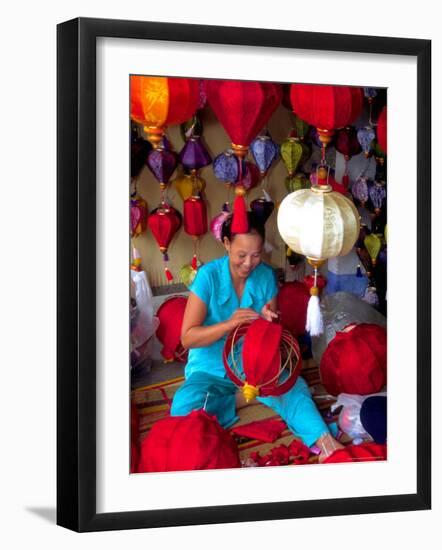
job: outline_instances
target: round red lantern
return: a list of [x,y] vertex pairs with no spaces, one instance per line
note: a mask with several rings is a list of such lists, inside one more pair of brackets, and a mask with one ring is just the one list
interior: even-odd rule
[[205,202],[200,196],[192,196],[184,201],[184,229],[186,233],[192,236],[194,251],[191,263],[192,268],[196,270],[198,265],[197,252],[198,239],[206,233],[208,229],[207,214],[207,210]]
[[322,356],[320,364],[320,374],[323,385],[330,394],[335,395],[342,393],[365,395],[378,392],[385,386],[387,378],[387,336],[385,328],[374,324],[362,323],[358,325],[354,324],[349,325],[341,331],[336,333],[335,337],[331,340]]
[[240,464],[238,449],[235,441],[229,432],[221,427],[215,416],[208,415],[204,410],[196,410],[185,416],[172,416],[157,421],[141,444],[140,458],[138,472],[155,472],[239,468]]
[[[223,351],[223,361],[227,374],[234,384],[241,388],[245,398],[248,402],[258,396],[281,395],[293,387],[299,375],[302,364],[300,349],[296,338],[280,325],[260,318],[250,323],[245,323],[237,327],[228,334]],[[241,365],[238,361],[238,346],[244,337],[241,354]]]
[[317,128],[323,148],[330,142],[335,130],[341,128],[354,122],[361,112],[363,105],[363,91],[360,87],[301,84],[291,84],[290,97],[293,111],[303,120]]
[[377,139],[380,147],[385,154],[387,154],[387,108],[388,107],[384,106],[379,116],[376,129]]
[[359,445],[349,445],[335,451],[322,462],[325,463],[359,462],[386,460],[387,458],[387,446],[385,445],[373,443],[363,443]]
[[171,241],[181,225],[181,214],[171,206],[164,202],[160,206],[151,212],[148,221],[148,225],[154,236],[163,255],[164,267],[167,280],[171,281],[173,277],[167,265],[168,260],[169,260],[167,252]]
[[163,302],[159,308],[156,314],[159,320],[159,325],[156,332],[156,336],[163,346],[161,352],[165,362],[170,362],[175,360],[180,361],[186,361],[187,351],[183,347],[181,343],[181,331],[182,323],[187,302],[186,296],[172,296]]
[[277,298],[277,306],[280,313],[280,318],[283,328],[289,331],[295,336],[302,336],[305,332],[306,320],[308,303],[310,298],[309,288],[303,282],[294,281],[292,282],[286,282],[280,287]]
[[156,148],[159,144],[164,134],[166,125],[179,124],[189,119],[197,110],[199,102],[199,79],[138,76],[133,75],[130,80],[131,110],[131,119],[143,125],[149,141]]

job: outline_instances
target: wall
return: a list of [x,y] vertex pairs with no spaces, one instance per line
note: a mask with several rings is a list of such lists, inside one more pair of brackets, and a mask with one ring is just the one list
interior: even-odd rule
[[417,10],[415,1],[403,0],[399,13],[395,3],[357,5],[352,1],[327,2],[322,0],[306,5],[280,2],[276,7],[226,0],[213,8],[206,2],[180,3],[174,0],[164,3],[124,3],[114,0],[101,1],[25,2],[9,3],[2,10],[2,84],[0,91],[1,149],[2,153],[1,172],[0,233],[2,237],[1,310],[3,315],[1,355],[2,375],[2,396],[0,401],[2,450],[0,454],[2,545],[13,550],[42,544],[46,549],[91,549],[101,545],[108,549],[143,547],[157,549],[182,548],[204,549],[294,547],[342,547],[350,543],[360,550],[379,548],[426,548],[439,539],[442,516],[440,458],[442,450],[440,434],[441,406],[439,390],[442,385],[441,368],[441,289],[435,277],[441,270],[440,246],[441,236],[438,207],[442,202],[440,178],[434,177],[432,205],[434,224],[433,251],[434,354],[433,403],[434,511],[324,518],[77,535],[54,526],[55,486],[55,207],[56,203],[55,184],[55,23],[79,16],[102,17],[289,29],[295,30],[433,38],[433,154],[437,163],[442,144],[440,132],[442,85],[442,40],[434,1],[422,0]]

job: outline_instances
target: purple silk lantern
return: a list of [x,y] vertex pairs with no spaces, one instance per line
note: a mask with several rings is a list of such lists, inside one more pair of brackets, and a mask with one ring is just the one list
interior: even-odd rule
[[274,204],[269,194],[264,190],[264,196],[253,200],[250,204],[250,208],[254,213],[257,219],[264,225],[272,213],[274,209]]
[[368,194],[373,205],[375,213],[379,214],[386,198],[387,193],[384,185],[378,182],[375,182],[368,186]]
[[197,170],[203,168],[211,163],[211,158],[207,150],[198,136],[191,136],[182,149],[179,155],[179,160],[184,167],[190,170]]
[[360,128],[357,132],[357,139],[361,146],[363,151],[366,158],[369,156],[371,149],[371,145],[375,137],[375,132],[372,127],[368,126],[364,128]]
[[171,151],[160,147],[153,150],[148,155],[146,164],[160,184],[160,188],[164,190],[177,165],[177,154]]
[[364,206],[368,199],[368,189],[367,178],[363,176],[359,176],[353,183],[351,187],[351,192],[354,198],[360,201],[362,206]]
[[216,177],[218,179],[225,183],[230,184],[237,181],[239,174],[239,165],[237,157],[234,154],[232,150],[228,149],[216,157],[213,162],[213,170]]
[[262,176],[264,176],[270,167],[272,163],[278,156],[278,145],[272,140],[270,136],[264,135],[260,135],[250,144],[250,150]]
[[210,230],[211,232],[217,240],[221,241],[221,234],[222,226],[224,222],[230,215],[229,207],[228,203],[224,203],[221,212],[212,219],[210,225]]

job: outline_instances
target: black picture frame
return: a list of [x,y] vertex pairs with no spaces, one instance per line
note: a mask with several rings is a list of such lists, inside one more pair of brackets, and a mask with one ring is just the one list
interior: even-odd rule
[[[58,24],[57,33],[58,56],[57,61],[57,178],[58,182],[57,297],[57,524],[78,532],[279,519],[419,510],[430,509],[431,500],[431,231],[431,40],[330,34],[263,29],[80,18]],[[96,145],[96,41],[97,37],[108,37],[303,49],[343,52],[390,54],[415,57],[417,61],[417,212],[417,427],[417,493],[355,498],[344,498],[295,502],[283,502],[108,513],[96,513],[96,308]]]

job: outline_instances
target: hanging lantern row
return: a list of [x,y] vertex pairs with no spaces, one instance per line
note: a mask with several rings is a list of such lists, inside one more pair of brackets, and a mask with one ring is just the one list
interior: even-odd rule
[[[322,150],[322,158],[313,187],[292,192],[282,203],[278,215],[278,228],[287,245],[295,252],[305,255],[314,269],[314,275],[310,303],[318,306],[318,267],[328,258],[349,253],[359,233],[359,217],[353,203],[334,191],[330,181],[330,168],[325,165],[325,149],[335,135],[336,149],[348,159],[359,152],[360,144],[355,130],[349,126],[362,112],[363,89],[345,86],[328,86],[293,84],[289,87],[291,107],[299,119],[306,122],[295,132],[301,134],[308,131],[306,124],[316,127]],[[259,177],[264,178],[278,154],[278,148],[268,135],[258,135],[281,101],[282,91],[280,85],[269,83],[214,80],[204,83],[204,95],[231,140],[231,149],[214,160],[214,175],[235,188],[234,215],[232,225],[232,232],[245,232],[248,228],[245,197],[246,191],[258,183]],[[163,192],[179,161],[191,172],[191,195],[184,199],[185,231],[196,240],[207,231],[207,215],[204,202],[195,190],[197,170],[211,163],[211,159],[200,138],[200,130],[195,119],[188,129],[186,143],[178,157],[167,145],[164,135],[166,125],[185,122],[193,116],[201,100],[199,83],[190,79],[176,79],[141,77],[132,77],[131,98],[132,119],[142,124],[154,149],[148,154],[147,164],[159,183]],[[166,278],[170,281],[172,277],[167,267],[167,250],[171,239],[182,223],[179,213],[166,203],[163,193],[161,205],[150,214],[148,222],[164,256]],[[292,185],[299,165],[311,153],[300,137],[290,136],[281,146],[280,153],[289,174],[288,187]],[[266,220],[275,206],[268,195],[253,201],[253,211]],[[386,153],[386,142],[383,138],[383,130],[386,126],[385,108],[378,120],[377,137],[380,147]],[[379,211],[386,196],[379,185],[373,192],[373,203]],[[309,307],[313,313],[306,316],[311,334],[321,329],[313,319],[319,307]],[[197,252],[195,243],[191,266],[194,270],[197,265]],[[245,161],[249,146],[256,165]],[[304,185],[298,175],[297,185]],[[318,220],[311,212],[319,213]],[[317,223],[305,223],[313,219]],[[304,224],[309,230],[301,229]]]

